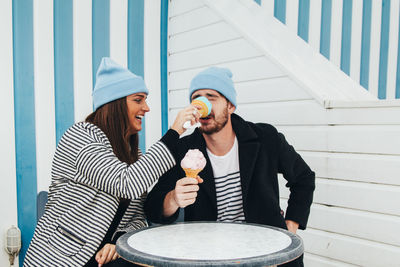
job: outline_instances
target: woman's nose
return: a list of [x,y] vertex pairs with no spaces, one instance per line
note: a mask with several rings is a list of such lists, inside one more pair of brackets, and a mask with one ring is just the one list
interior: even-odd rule
[[149,112],[150,110],[149,106],[148,106],[147,102],[144,102],[144,104],[142,108],[145,112]]

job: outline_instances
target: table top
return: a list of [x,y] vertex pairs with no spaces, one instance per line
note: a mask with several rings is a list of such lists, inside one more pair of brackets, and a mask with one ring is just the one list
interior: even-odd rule
[[295,259],[303,253],[303,243],[300,237],[283,229],[264,225],[241,223],[209,222],[187,222],[167,225],[156,226],[145,228],[125,234],[117,240],[117,251],[120,256],[129,261],[155,266],[231,266],[278,265]]

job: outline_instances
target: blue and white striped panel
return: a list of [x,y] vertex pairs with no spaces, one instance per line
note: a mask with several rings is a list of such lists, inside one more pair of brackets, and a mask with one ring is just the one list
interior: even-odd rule
[[34,63],[34,68],[35,108],[34,112],[35,116],[36,143],[37,147],[36,151],[37,167],[37,177],[41,177],[37,181],[38,192],[47,189],[50,182],[50,176],[51,158],[54,153],[56,144],[55,95],[54,58],[54,54],[48,51],[54,51],[54,45],[53,10],[54,8],[52,0],[46,0],[42,1],[33,1],[33,15]]
[[18,225],[21,230],[23,248],[22,246],[21,254],[24,255],[35,228],[36,214],[37,176],[36,151],[35,98],[34,75],[34,56],[33,17],[33,0],[26,1],[13,1],[12,15],[13,21],[13,49],[14,103],[15,137],[16,171],[17,196],[18,216]]
[[[119,1],[99,0],[30,0],[24,1],[8,0],[0,2],[0,13],[2,20],[0,27],[0,33],[3,37],[0,47],[0,82],[3,93],[1,107],[4,125],[1,130],[2,142],[2,171],[5,176],[1,181],[1,203],[11,203],[7,209],[7,219],[2,220],[0,228],[5,229],[17,222],[22,234],[23,247],[20,255],[23,258],[32,236],[36,223],[36,200],[38,192],[48,190],[52,157],[57,143],[63,132],[75,122],[84,120],[92,110],[91,94],[96,70],[102,56],[110,56],[139,75],[144,75],[144,0],[123,0]],[[145,127],[142,128],[140,146],[145,151]]]
[[399,1],[384,0],[380,1],[366,0],[274,0],[253,0],[264,9],[266,15],[273,15],[309,44],[356,81],[380,99],[391,99],[400,98],[400,82],[399,31]]
[[160,65],[161,75],[160,79],[161,87],[161,102],[162,124],[162,134],[164,134],[168,129],[168,86],[167,82],[168,78],[168,70],[167,66],[168,50],[167,43],[168,45],[168,0],[161,0],[160,28]]

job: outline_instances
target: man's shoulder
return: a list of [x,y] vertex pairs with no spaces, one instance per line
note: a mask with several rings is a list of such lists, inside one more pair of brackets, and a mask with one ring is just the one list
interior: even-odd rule
[[276,128],[272,125],[267,123],[255,122],[247,121],[238,115],[232,113],[232,121],[236,134],[242,137],[240,138],[244,140],[255,139],[264,139],[266,138],[273,139],[273,137],[278,136],[278,132]]
[[272,125],[267,123],[263,123],[257,122],[259,123],[253,123],[255,129],[259,130],[260,131],[272,133],[276,133],[278,132],[276,128]]
[[269,148],[265,151],[272,154],[276,154],[281,143],[282,139],[282,134],[272,125],[267,123],[253,122],[246,122],[248,125],[252,130],[252,138],[246,140],[249,140],[247,141],[253,140],[259,143],[264,148]]
[[247,125],[251,128],[257,131],[266,131],[277,132],[276,128],[272,125],[267,123],[258,122],[254,122],[246,120],[240,116],[234,113],[231,118],[234,125],[236,125],[241,128],[245,127]]
[[272,125],[267,123],[258,122],[254,122],[246,121],[246,122],[250,127],[252,129],[258,134],[256,135],[276,135],[278,134],[278,130]]

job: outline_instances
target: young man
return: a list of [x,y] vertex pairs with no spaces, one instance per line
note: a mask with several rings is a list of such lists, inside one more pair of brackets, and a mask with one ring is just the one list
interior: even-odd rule
[[[204,95],[212,104],[212,110],[209,116],[200,120],[202,126],[191,135],[180,139],[178,147],[180,151],[176,166],[160,178],[158,182],[149,194],[145,204],[145,212],[149,220],[158,223],[172,223],[178,216],[180,208],[185,208],[184,221],[221,221],[258,223],[283,228],[295,233],[298,228],[305,229],[310,211],[315,185],[315,175],[295,150],[287,142],[282,134],[269,124],[248,122],[232,112],[236,109],[236,92],[231,79],[232,75],[229,69],[212,67],[201,72],[193,78],[189,91],[191,100]],[[203,152],[207,160],[207,164],[199,176],[204,180],[200,185],[196,179],[186,177],[179,164],[187,151],[196,148]],[[286,212],[284,217],[279,204],[278,172],[283,174],[291,191]],[[302,266],[302,258],[285,266]]]

